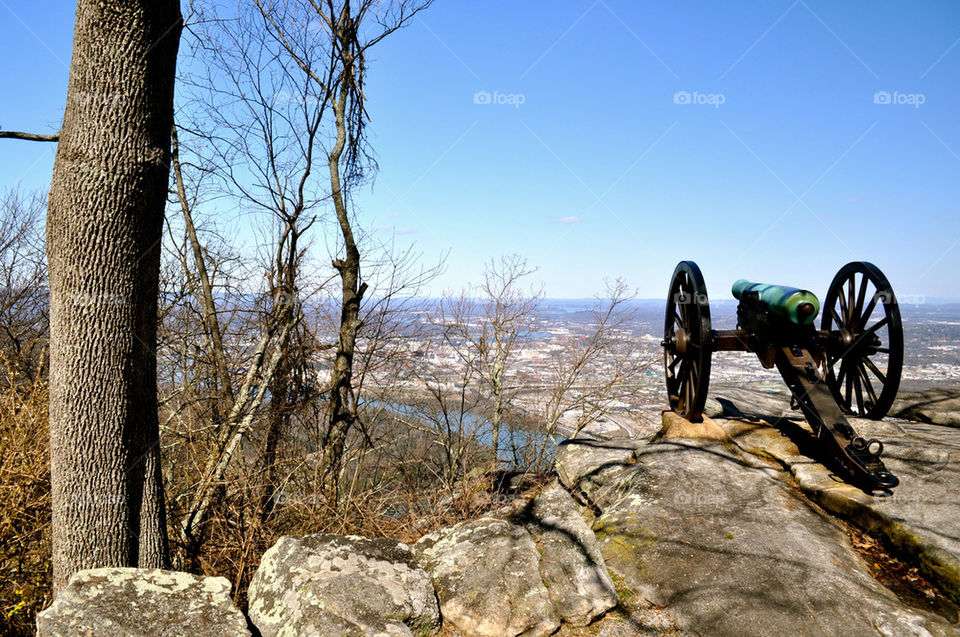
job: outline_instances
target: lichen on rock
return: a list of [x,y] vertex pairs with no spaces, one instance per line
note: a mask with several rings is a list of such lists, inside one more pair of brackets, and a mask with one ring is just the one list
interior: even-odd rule
[[383,635],[412,636],[417,632],[439,626],[440,620],[438,605],[429,576],[417,564],[408,546],[395,540],[366,538],[358,536],[314,535],[301,538],[283,537],[265,553],[249,588],[249,612],[251,620],[264,637],[311,635],[325,636],[330,635]]
[[184,637],[236,637],[250,634],[244,616],[234,605],[230,597],[231,585],[224,577],[204,577],[182,572],[153,569],[121,568],[101,568],[81,571],[75,574],[50,607],[37,616],[37,634],[43,637],[105,635],[130,637],[139,636],[176,635]]

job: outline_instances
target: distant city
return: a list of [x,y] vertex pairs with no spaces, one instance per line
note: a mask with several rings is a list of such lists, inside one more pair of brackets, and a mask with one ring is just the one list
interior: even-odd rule
[[[661,340],[663,329],[664,302],[659,300],[636,300],[629,303],[630,319],[613,332],[616,339],[632,346],[631,355],[635,360],[630,392],[614,401],[611,414],[602,420],[611,429],[645,429],[659,422],[660,412],[667,405],[663,377]],[[908,390],[960,383],[960,303],[902,305],[905,351],[902,387]],[[540,304],[533,321],[534,326],[519,339],[512,356],[510,377],[515,384],[528,389],[531,401],[541,381],[549,375],[558,354],[592,333],[595,323],[594,307],[597,303],[590,299],[548,299]],[[779,385],[783,382],[775,370],[764,369],[754,354],[745,352],[720,352],[713,355],[711,383],[764,382]],[[454,382],[451,372],[457,365],[457,353],[434,337],[422,335],[408,338],[404,348],[417,354],[418,366],[437,379],[447,377]],[[732,329],[736,327],[736,300],[710,301],[713,329]],[[613,361],[597,360],[592,377],[610,376]],[[415,381],[410,381],[410,390],[415,390]]]

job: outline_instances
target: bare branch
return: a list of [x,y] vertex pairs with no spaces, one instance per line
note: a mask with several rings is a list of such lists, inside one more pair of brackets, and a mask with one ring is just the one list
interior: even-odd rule
[[6,138],[23,140],[27,141],[50,142],[59,142],[59,132],[55,134],[39,134],[14,131],[6,131],[0,130],[0,138]]

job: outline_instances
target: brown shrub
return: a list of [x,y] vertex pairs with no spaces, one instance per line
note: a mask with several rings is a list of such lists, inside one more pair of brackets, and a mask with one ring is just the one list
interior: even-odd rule
[[6,375],[5,389],[0,401],[0,546],[0,634],[33,635],[35,614],[51,602],[52,579],[50,536],[51,515],[48,446],[47,391],[46,381],[40,377],[31,384],[17,381],[14,366],[0,358],[0,372]]

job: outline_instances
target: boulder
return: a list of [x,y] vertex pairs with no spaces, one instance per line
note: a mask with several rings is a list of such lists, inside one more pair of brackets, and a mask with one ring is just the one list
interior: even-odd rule
[[537,637],[549,635],[559,627],[560,620],[551,603],[548,592],[541,579],[539,569],[539,553],[533,539],[524,527],[501,517],[488,516],[455,525],[425,536],[411,547],[419,562],[432,578],[444,618],[470,637]]
[[586,524],[570,494],[557,483],[553,483],[536,496],[525,509],[525,526],[536,542],[541,552],[539,569],[541,577],[548,589],[549,598],[554,608],[564,621],[575,626],[585,626],[604,613],[617,605],[618,601],[616,590],[608,572],[598,543],[594,534]]
[[439,609],[429,576],[417,564],[408,546],[395,540],[333,535],[314,535],[301,538],[284,536],[264,554],[249,587],[249,614],[252,622],[264,637],[301,636],[306,637],[396,635],[410,636],[440,625]]
[[57,596],[52,605],[37,616],[37,634],[41,637],[107,635],[122,637],[172,635],[187,637],[235,637],[250,634],[244,616],[234,605],[230,596],[231,584],[223,577],[204,577],[181,572],[152,569],[122,568],[99,568],[77,572]]

